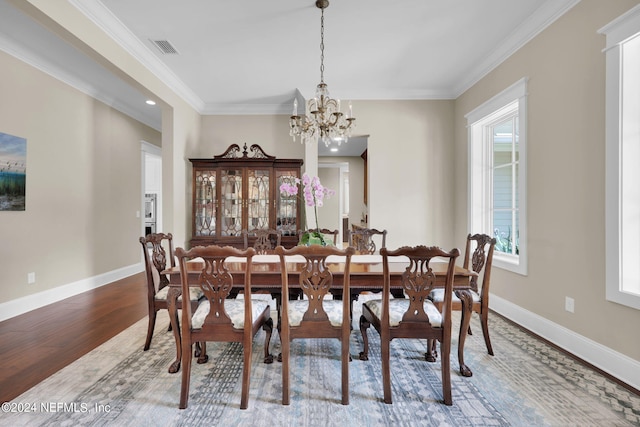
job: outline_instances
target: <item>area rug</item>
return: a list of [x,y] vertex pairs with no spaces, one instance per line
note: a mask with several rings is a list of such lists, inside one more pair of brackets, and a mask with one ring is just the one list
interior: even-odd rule
[[[167,369],[175,354],[172,334],[167,332],[167,318],[160,317],[150,351],[141,351],[146,329],[146,318],[80,359],[4,406],[0,425],[23,426],[213,426],[339,426],[640,426],[640,398],[525,333],[498,316],[489,317],[495,356],[487,355],[478,320],[475,315],[471,324],[475,334],[467,338],[465,360],[473,372],[472,378],[463,378],[457,371],[457,342],[453,345],[451,361],[453,406],[445,406],[442,402],[440,362],[429,363],[424,360],[425,342],[420,340],[394,340],[391,347],[393,404],[383,404],[379,339],[375,330],[370,329],[370,361],[356,359],[363,342],[357,329],[351,334],[350,406],[341,405],[339,344],[338,340],[297,340],[292,345],[291,380],[291,405],[281,405],[281,363],[269,365],[262,363],[264,332],[260,332],[254,341],[249,409],[239,410],[243,350],[239,344],[208,343],[209,362],[203,365],[193,364],[188,409],[178,410],[181,374],[168,374]],[[279,353],[279,339],[274,333],[271,353]]]

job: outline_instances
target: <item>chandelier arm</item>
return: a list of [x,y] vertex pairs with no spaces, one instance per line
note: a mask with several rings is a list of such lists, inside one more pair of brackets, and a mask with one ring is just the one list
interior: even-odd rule
[[290,117],[290,134],[295,142],[296,136],[300,137],[300,143],[317,142],[320,138],[327,146],[333,141],[346,142],[351,134],[351,129],[355,122],[349,102],[349,111],[346,116],[340,110],[340,101],[330,97],[327,86],[324,82],[324,9],[329,6],[329,0],[316,0],[315,5],[321,9],[320,48],[320,68],[321,80],[316,89],[316,96],[308,101],[305,115],[297,115],[297,105],[294,101],[294,115]]

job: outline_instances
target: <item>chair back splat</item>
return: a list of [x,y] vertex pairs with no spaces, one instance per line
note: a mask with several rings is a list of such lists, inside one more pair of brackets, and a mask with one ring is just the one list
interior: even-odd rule
[[[355,247],[356,253],[363,254],[374,254],[379,252],[379,250],[386,247],[386,240],[387,230],[382,230],[366,228],[361,228],[357,228],[349,231],[348,238],[349,246]],[[376,247],[375,236],[381,236],[380,247]]]
[[[391,251],[384,248],[380,250],[383,260],[384,285],[381,299],[370,300],[364,303],[360,320],[360,327],[363,338],[364,348],[360,355],[360,360],[368,360],[368,341],[367,330],[372,324],[380,335],[384,402],[392,404],[390,364],[390,341],[396,338],[436,340],[441,343],[441,363],[443,398],[445,405],[452,405],[450,370],[451,328],[451,299],[456,258],[460,255],[458,248],[447,252],[437,247],[416,246],[411,248],[407,246]],[[402,286],[407,298],[390,298],[390,281],[389,258],[400,256],[409,258],[409,264],[401,277]],[[445,298],[441,311],[427,298],[436,285],[437,278],[433,271],[431,262],[435,257],[447,260],[447,268],[444,280]]]
[[[244,243],[244,249],[251,247],[255,249],[257,254],[268,254],[273,253],[275,247],[281,245],[282,232],[281,230],[267,229],[255,229],[250,231],[242,230],[242,232]],[[253,243],[249,244],[251,239],[253,239]]]
[[[279,327],[282,346],[282,372],[283,392],[282,401],[283,405],[289,405],[290,381],[290,344],[294,339],[311,338],[335,338],[341,341],[342,405],[349,404],[349,375],[348,366],[350,358],[349,349],[349,340],[351,329],[351,323],[349,306],[350,272],[351,258],[355,250],[351,247],[342,250],[332,246],[310,245],[312,246],[298,246],[288,249],[278,245],[275,252],[279,256],[282,275],[282,300]],[[327,262],[327,257],[332,255],[344,257],[344,279],[341,288],[342,293],[347,297],[342,300],[326,300],[325,298],[334,284],[330,266]],[[300,256],[304,258],[297,264],[299,285],[303,292],[305,298],[301,300],[289,300],[289,271],[288,256]]]
[[[167,298],[169,280],[166,276],[160,273],[167,268],[167,259],[170,267],[175,267],[175,261],[172,237],[172,233],[152,233],[138,239],[142,247],[145,269],[145,274],[147,285],[148,318],[149,318],[147,335],[143,349],[146,352],[150,347],[154,331],[157,314],[159,310],[168,309]],[[204,296],[200,290],[193,289],[189,296],[191,306],[194,311],[197,306],[199,300]],[[177,301],[177,308],[182,309],[182,297]]]
[[[179,407],[183,409],[187,407],[189,392],[192,347],[195,342],[237,342],[243,345],[243,363],[242,386],[240,408],[245,410],[248,406],[252,348],[254,337],[261,327],[266,331],[265,348],[265,363],[271,363],[272,359],[269,354],[269,346],[273,325],[268,302],[263,300],[252,300],[251,295],[251,272],[252,260],[256,252],[253,248],[242,250],[227,246],[223,247],[213,245],[204,247],[200,246],[187,251],[181,248],[175,250],[180,263],[181,285],[183,294],[187,293],[191,287],[199,287],[206,297],[193,312],[189,306],[183,308],[181,325],[183,362],[182,375],[182,382]],[[226,264],[228,256],[245,258],[244,269],[243,299],[228,298],[234,285],[233,277]],[[197,363],[207,362],[206,347],[203,345],[202,353]],[[196,266],[188,265],[188,261],[195,258],[201,259]]]
[[[494,354],[490,339],[488,326],[489,296],[490,283],[493,255],[496,242],[496,239],[486,234],[469,234],[467,237],[463,267],[474,271],[478,275],[472,277],[470,282],[472,298],[472,311],[479,314],[481,323],[482,330],[488,354],[493,356]],[[444,294],[442,289],[438,289],[431,292],[429,297],[437,307],[441,307],[444,301]],[[462,301],[454,294],[452,297],[452,310],[458,311],[462,310]],[[469,334],[471,334],[470,327]]]

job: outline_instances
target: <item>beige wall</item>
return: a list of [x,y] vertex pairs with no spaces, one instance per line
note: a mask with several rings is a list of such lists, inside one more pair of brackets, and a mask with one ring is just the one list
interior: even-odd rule
[[[392,247],[408,244],[430,243],[447,247],[460,246],[453,238],[454,166],[452,137],[453,133],[453,101],[354,101],[354,108],[358,122],[356,134],[369,135],[368,145],[369,187],[369,219],[371,228],[388,229],[387,246]],[[251,145],[258,142],[269,155],[290,158],[304,158],[304,147],[298,142],[293,142],[288,134],[288,116],[203,116],[201,145],[194,149],[194,156],[209,157],[222,152],[232,143]]]
[[[0,212],[0,235],[3,243],[0,247],[0,261],[3,277],[0,283],[0,303],[140,263],[140,248],[135,244],[141,233],[141,219],[135,216],[141,208],[142,189],[140,144],[141,140],[160,145],[159,133],[28,65],[0,51],[0,131],[25,138],[27,142],[27,170],[26,211]],[[27,285],[27,275],[36,272],[36,284]]]
[[[528,92],[528,193],[529,275],[523,276],[495,268],[492,277],[492,290],[495,295],[594,341],[640,361],[640,342],[637,338],[637,328],[640,323],[640,311],[605,301],[605,186],[605,73],[604,36],[597,34],[597,30],[640,2],[619,0],[613,1],[583,0],[571,10],[461,96],[455,101],[456,241],[463,242],[467,231],[467,135],[464,115],[523,77],[529,77]],[[575,299],[575,314],[564,310],[565,295]]]
[[369,227],[388,230],[387,247],[394,248],[402,245],[427,244],[438,245],[448,249],[463,244],[453,239],[454,215],[454,164],[453,127],[454,101],[354,101],[354,113],[358,121],[357,133],[368,134],[369,208]]
[[281,158],[304,159],[304,146],[299,142],[294,142],[289,135],[288,115],[232,115],[214,116],[202,116],[202,125],[201,140],[198,146],[194,148],[192,153],[187,153],[191,157],[210,157],[221,154],[232,144],[238,144],[241,148],[246,143],[248,148],[254,144],[260,145],[267,154]]
[[189,184],[190,171],[185,153],[191,152],[200,140],[200,116],[195,109],[109,36],[97,27],[71,3],[64,1],[38,0],[9,0],[48,29],[77,48],[143,93],[156,100],[162,111],[163,200],[163,224],[165,229],[173,232],[176,246],[182,246],[190,237],[188,227],[190,217],[186,209],[191,204],[185,189]]
[[[2,318],[9,312],[22,312],[51,302],[82,290],[97,286],[142,269],[140,249],[137,240],[142,231],[141,222],[135,211],[142,209],[140,140],[163,146],[163,221],[165,229],[173,232],[176,245],[183,245],[188,232],[187,209],[187,161],[184,153],[200,141],[200,116],[194,109],[92,23],[68,2],[35,0],[11,1],[38,22],[79,49],[145,94],[157,100],[163,116],[162,135],[14,59],[2,54],[3,65],[0,70],[1,108],[0,130],[27,138],[27,211],[22,215],[13,213],[0,223],[0,231],[9,243],[1,246],[2,267],[10,266],[0,285],[0,305],[4,300]],[[27,272],[36,272],[36,285],[25,286]],[[20,298],[29,295],[35,295],[32,299]],[[112,233],[115,228],[123,233]],[[133,139],[132,147],[126,143]]]

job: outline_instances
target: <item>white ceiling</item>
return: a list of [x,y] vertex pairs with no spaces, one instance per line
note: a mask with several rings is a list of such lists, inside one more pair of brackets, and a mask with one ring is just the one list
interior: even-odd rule
[[[117,41],[202,114],[291,114],[294,96],[312,97],[320,78],[320,11],[311,0],[192,0],[179,2],[172,0],[68,0]],[[332,0],[325,12],[325,80],[333,97],[353,101],[354,114],[357,118],[357,100],[386,99],[454,99],[580,0]],[[152,126],[159,130],[160,112],[144,105],[142,94],[45,30],[8,4],[0,0],[0,49],[7,51]],[[177,54],[162,54],[152,40],[166,40],[177,50]]]

